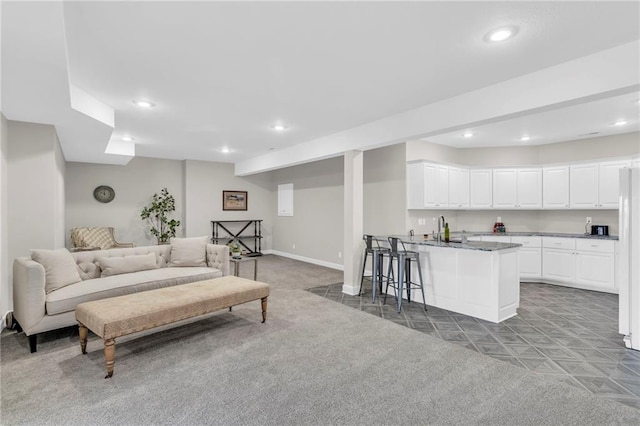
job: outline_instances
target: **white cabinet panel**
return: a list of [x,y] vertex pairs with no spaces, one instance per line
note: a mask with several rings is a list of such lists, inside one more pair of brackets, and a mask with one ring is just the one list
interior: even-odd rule
[[542,251],[543,257],[542,264],[543,278],[561,282],[572,283],[575,279],[575,258],[574,251],[549,248],[544,247]]
[[536,209],[542,207],[542,171],[538,168],[524,168],[520,169],[493,169],[493,208],[523,208]]
[[562,209],[569,208],[569,166],[562,166],[558,167],[549,167],[543,169],[543,208],[556,209]]
[[492,169],[476,169],[470,170],[469,189],[470,207],[478,209],[488,209],[492,207],[492,197],[493,193],[492,182]]
[[521,208],[542,208],[542,172],[540,168],[522,168],[517,170],[517,202],[516,207]]
[[407,209],[422,209],[425,207],[424,196],[424,167],[422,162],[416,163],[408,163],[407,166]]
[[428,163],[424,163],[424,207],[429,208],[435,208],[448,207],[449,178],[448,173],[448,167],[440,165]]
[[574,165],[570,166],[570,206],[573,208],[597,208],[599,203],[598,196],[598,164],[584,164],[582,165]]
[[448,199],[450,208],[464,208],[469,207],[470,184],[469,179],[469,170],[459,168],[449,167],[448,172],[448,189],[449,187]]
[[278,216],[293,216],[294,198],[294,192],[293,183],[288,184],[282,184],[278,185]]
[[517,237],[511,237],[511,243],[523,244],[519,252],[520,276],[520,280],[539,280],[542,276],[542,251],[541,247],[543,238],[535,236],[525,236]]
[[581,285],[594,286],[606,290],[614,290],[614,285],[615,270],[614,253],[609,253],[584,252],[580,251],[576,253],[576,283]]
[[627,161],[618,161],[614,162],[599,163],[599,184],[598,188],[599,200],[599,208],[611,208],[615,209],[619,207],[619,170],[624,167],[629,167],[630,163]]
[[493,179],[493,208],[515,208],[517,204],[517,169],[494,169],[492,177]]

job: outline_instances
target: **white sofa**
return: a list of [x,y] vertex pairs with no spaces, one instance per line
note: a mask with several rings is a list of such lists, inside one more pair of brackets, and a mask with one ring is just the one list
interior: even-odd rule
[[[52,289],[46,279],[51,278],[51,264],[46,269],[47,262],[39,263],[33,259],[39,259],[33,250],[31,258],[23,257],[15,259],[13,266],[13,292],[14,306],[13,317],[17,324],[18,330],[22,329],[29,338],[31,353],[36,351],[38,333],[70,326],[77,324],[75,317],[75,307],[80,303],[154,289],[198,281],[229,275],[229,250],[227,246],[203,243],[206,253],[202,255],[202,262],[191,264],[203,266],[182,266],[190,263],[171,261],[172,245],[165,245],[68,253],[75,262],[80,281]],[[155,263],[143,270],[132,272],[115,271],[115,274],[107,274],[105,264],[141,259],[155,259]],[[178,254],[174,250],[174,257],[178,259]]]

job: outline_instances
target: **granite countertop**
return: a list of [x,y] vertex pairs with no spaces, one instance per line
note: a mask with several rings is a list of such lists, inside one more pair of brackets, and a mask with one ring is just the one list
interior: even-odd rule
[[[503,233],[481,232],[474,232],[466,231],[467,236],[535,236],[548,237],[571,238],[597,239],[602,240],[612,240],[616,241],[620,238],[612,235],[606,236],[595,235],[580,233],[581,234],[573,233],[541,232],[507,232]],[[455,232],[454,235],[461,235],[461,232]]]
[[[427,240],[420,234],[414,236],[402,235],[392,235],[402,240],[406,244],[448,248],[487,251],[492,251],[503,250],[521,247],[521,244],[486,241],[468,241],[465,243],[460,242],[461,238],[462,232],[451,232],[451,242],[447,243],[443,242],[438,242],[432,239],[431,234]],[[548,232],[509,232],[501,233],[464,231],[467,237],[478,236],[502,236],[506,237],[521,236],[534,236],[547,237],[570,238],[579,238],[617,241],[619,236],[604,236],[585,234],[560,233]],[[377,236],[376,238],[382,242],[387,243],[387,236]]]
[[[431,239],[425,240],[422,235],[414,236],[413,237],[404,235],[393,235],[403,241],[405,245],[418,245],[445,248],[460,249],[486,251],[494,251],[510,249],[521,247],[521,244],[484,241],[469,241],[465,243],[459,242],[459,239],[454,236],[453,241],[448,243],[435,241]],[[377,236],[376,238],[382,242],[386,242],[388,236]]]

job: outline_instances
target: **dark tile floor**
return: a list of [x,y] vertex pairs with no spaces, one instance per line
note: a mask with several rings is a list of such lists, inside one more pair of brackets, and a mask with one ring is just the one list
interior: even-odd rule
[[372,304],[370,289],[361,296],[350,296],[342,293],[342,283],[313,288],[310,292],[450,342],[542,375],[552,376],[566,383],[585,389],[598,396],[615,400],[640,409],[640,351],[626,349],[618,332],[618,296],[609,294],[536,283],[522,283],[520,305],[517,316],[497,324],[429,306],[426,314],[419,303],[404,304],[400,315],[395,310],[393,296],[389,297],[385,306],[379,298]]

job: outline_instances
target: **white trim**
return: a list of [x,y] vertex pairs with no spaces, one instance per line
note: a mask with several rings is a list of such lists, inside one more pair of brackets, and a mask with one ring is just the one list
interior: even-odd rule
[[343,284],[342,291],[344,293],[350,295],[358,295],[360,288],[359,286],[353,286],[345,284]]
[[344,270],[344,266],[340,264],[315,259],[297,255],[279,251],[275,250],[266,250],[262,252],[265,254],[272,254],[304,262],[326,267],[333,269],[340,270]]

